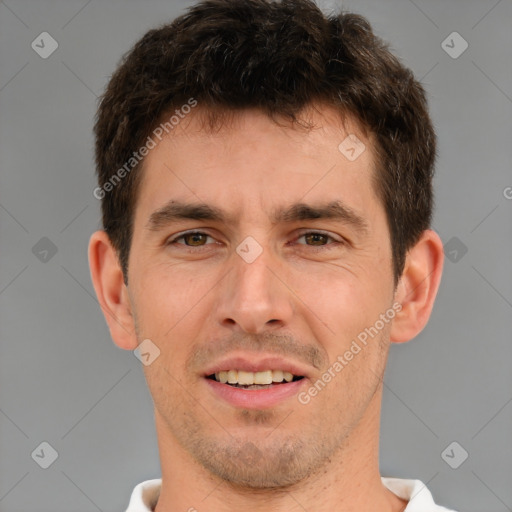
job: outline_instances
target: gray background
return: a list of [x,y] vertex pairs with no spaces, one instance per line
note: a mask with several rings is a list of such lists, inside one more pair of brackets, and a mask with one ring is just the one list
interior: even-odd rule
[[[107,1],[7,0],[0,4],[0,116],[1,216],[0,303],[1,307],[0,408],[0,511],[124,511],[134,484],[160,475],[152,406],[139,361],[129,352],[118,349],[111,340],[90,282],[86,251],[89,235],[99,227],[99,203],[93,196],[92,124],[98,98],[121,55],[150,28],[178,15],[189,2],[151,1]],[[347,1],[342,6],[368,16],[375,29],[425,84],[439,138],[439,155],[436,180],[437,206],[434,225],[447,245],[448,257],[438,299],[430,324],[414,342],[393,347],[386,376],[382,423],[381,468],[383,475],[420,479],[427,483],[439,503],[467,512],[500,512],[512,509],[512,347],[510,329],[512,301],[512,199],[512,131],[511,0],[449,1]],[[51,56],[43,60],[30,46],[42,31],[48,31],[60,46]],[[450,57],[441,43],[456,30],[470,46],[457,58]],[[32,458],[31,454],[45,440],[58,452],[58,459],[46,470],[37,464],[50,454]],[[456,466],[466,450],[470,457],[455,470],[440,455],[453,440],[460,444],[444,458]],[[451,38],[445,43],[458,53],[463,41]],[[321,3],[328,10],[338,4],[332,1]]]

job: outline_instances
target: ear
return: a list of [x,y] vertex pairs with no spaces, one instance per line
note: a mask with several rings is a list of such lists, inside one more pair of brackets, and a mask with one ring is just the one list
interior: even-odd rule
[[111,336],[115,344],[122,349],[133,350],[138,346],[135,328],[135,324],[127,288],[123,279],[123,275],[116,252],[110,241],[106,231],[97,231],[90,237],[88,254],[91,277],[96,294],[110,331]]
[[395,293],[395,301],[401,304],[402,308],[396,315],[393,321],[390,334],[390,341],[397,343],[408,341],[418,335],[424,328],[430,316],[441,279],[444,256],[443,245],[439,236],[433,230],[425,230],[419,240],[407,253],[404,269]]

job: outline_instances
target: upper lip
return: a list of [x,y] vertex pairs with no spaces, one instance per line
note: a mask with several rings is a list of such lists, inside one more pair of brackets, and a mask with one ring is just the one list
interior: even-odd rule
[[275,356],[264,356],[260,354],[244,354],[246,355],[234,356],[223,359],[213,364],[205,370],[204,375],[205,377],[221,371],[236,370],[240,370],[250,372],[258,372],[268,370],[280,370],[289,372],[295,376],[309,377],[306,369],[300,364]]

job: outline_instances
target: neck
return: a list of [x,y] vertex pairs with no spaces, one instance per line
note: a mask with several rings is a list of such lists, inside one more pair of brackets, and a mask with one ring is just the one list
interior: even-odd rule
[[275,512],[313,510],[322,511],[365,512],[402,512],[408,503],[399,498],[382,484],[378,465],[380,404],[382,390],[381,386],[374,396],[364,416],[332,457],[315,473],[303,480],[285,488],[274,489],[253,489],[237,487],[211,473],[190,456],[175,439],[156,409],[155,416],[162,472],[162,486],[155,512],[174,510],[200,511],[206,509],[212,512],[234,512],[244,508],[256,512],[270,511]]

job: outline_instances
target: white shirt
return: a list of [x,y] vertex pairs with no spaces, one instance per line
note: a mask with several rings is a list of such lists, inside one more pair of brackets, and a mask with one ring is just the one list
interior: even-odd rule
[[[431,493],[420,480],[411,480],[382,477],[382,481],[385,486],[399,497],[406,500],[410,500],[404,512],[454,512],[449,509],[436,505],[433,500]],[[161,485],[161,479],[154,479],[145,481],[137,485],[134,489],[126,512],[153,512],[159,497]]]

